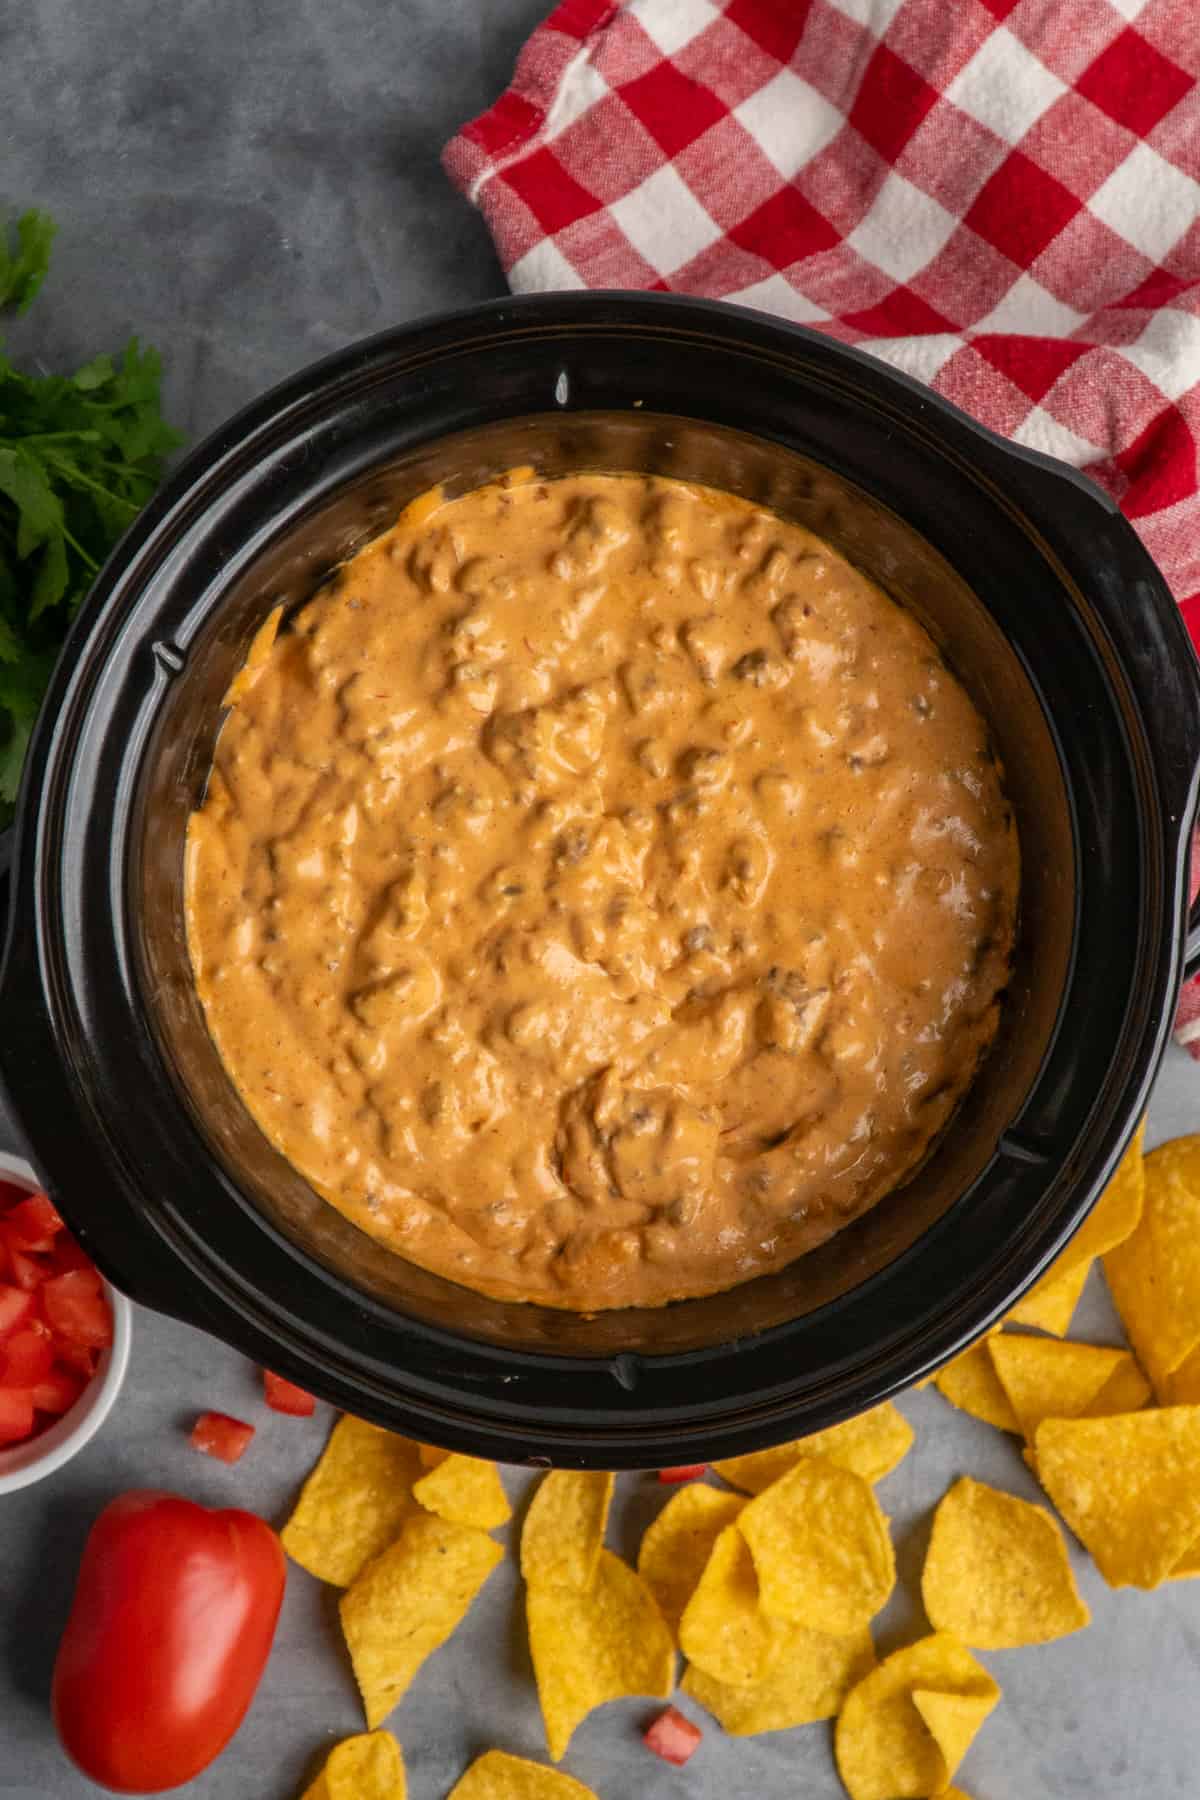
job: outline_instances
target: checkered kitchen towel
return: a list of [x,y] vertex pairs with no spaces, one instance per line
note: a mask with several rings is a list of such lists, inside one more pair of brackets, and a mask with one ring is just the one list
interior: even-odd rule
[[[565,0],[523,48],[510,89],[445,148],[449,176],[483,212],[514,291],[622,286],[715,296],[761,308],[857,345],[913,375],[1005,435],[1085,469],[1117,498],[1171,584],[1199,645],[1200,623],[1200,0],[601,0]],[[1200,1058],[1200,984],[1194,984],[1178,1023]]]

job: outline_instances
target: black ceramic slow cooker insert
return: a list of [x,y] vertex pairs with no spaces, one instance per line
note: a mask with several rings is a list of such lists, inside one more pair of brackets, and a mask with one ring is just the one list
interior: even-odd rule
[[[664,296],[573,293],[509,301],[387,332],[307,370],[242,413],[186,461],[132,529],[96,583],[64,654],[31,748],[18,818],[10,935],[0,991],[7,1019],[2,1075],[36,1167],[104,1273],[135,1298],[191,1321],[357,1414],[481,1456],[616,1468],[707,1461],[822,1427],[909,1384],[998,1318],[1045,1267],[1094,1202],[1141,1113],[1161,1056],[1184,959],[1187,855],[1200,759],[1200,681],[1172,596],[1112,502],[1072,471],[1001,441],[913,382],[840,344],[743,309]],[[458,493],[525,462],[544,471],[654,471],[721,486],[777,509],[825,536],[920,616],[990,722],[1018,820],[1023,856],[1022,916],[1011,985],[996,1044],[937,1149],[907,1186],[792,1268],[699,1301],[588,1317],[488,1300],[398,1259],[319,1199],[259,1134],[219,1063],[190,981],[181,910],[186,818],[203,790],[227,684],[268,610],[297,601],[431,483]]]

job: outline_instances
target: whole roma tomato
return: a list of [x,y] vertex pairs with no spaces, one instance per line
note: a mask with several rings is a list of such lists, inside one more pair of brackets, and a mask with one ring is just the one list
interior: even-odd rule
[[210,1510],[183,1498],[152,1490],[132,1490],[112,1502],[97,1517],[86,1543],[71,1612],[59,1649],[53,1677],[53,1715],[63,1746],[86,1776],[121,1793],[153,1793],[185,1783],[211,1762],[234,1734],[250,1704],[271,1648],[285,1585],[285,1560],[277,1536],[263,1520],[243,1510]]

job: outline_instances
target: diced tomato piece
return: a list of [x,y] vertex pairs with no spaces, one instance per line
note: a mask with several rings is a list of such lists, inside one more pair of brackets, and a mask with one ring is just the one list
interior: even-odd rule
[[0,1388],[31,1388],[48,1376],[54,1364],[54,1348],[52,1338],[43,1330],[37,1330],[36,1326],[13,1333],[0,1347]]
[[51,1271],[50,1265],[38,1256],[32,1254],[14,1239],[9,1237],[0,1223],[0,1241],[3,1241],[9,1276],[13,1284],[28,1292],[37,1288]]
[[9,1284],[0,1284],[0,1341],[27,1325],[35,1315],[37,1302],[34,1293]]
[[663,1759],[677,1766],[682,1766],[689,1760],[702,1739],[702,1731],[673,1706],[668,1706],[643,1735],[643,1741],[650,1750]]
[[98,1363],[99,1351],[86,1345],[58,1338],[55,1342],[56,1359],[59,1366],[77,1373],[87,1380],[94,1374]]
[[34,1425],[34,1410],[32,1396],[30,1389],[0,1388],[0,1445],[9,1445],[22,1441],[31,1435]]
[[223,1413],[208,1411],[199,1416],[190,1434],[190,1441],[196,1449],[231,1464],[237,1462],[244,1453],[255,1432],[254,1427]]
[[93,1269],[68,1270],[44,1282],[40,1290],[41,1303],[48,1321],[57,1337],[96,1348],[104,1347],[112,1342],[112,1321],[107,1301],[102,1291],[99,1276]]
[[691,1465],[684,1465],[663,1469],[658,1472],[658,1480],[664,1484],[679,1483],[703,1476],[707,1468],[707,1464],[702,1463]]
[[276,1411],[293,1416],[311,1416],[315,1408],[315,1398],[304,1389],[269,1370],[263,1369],[263,1376],[266,1404]]
[[83,1392],[87,1384],[86,1378],[60,1366],[54,1366],[46,1376],[32,1387],[32,1399],[35,1410],[57,1416],[67,1412]]
[[63,1221],[47,1195],[39,1192],[30,1195],[8,1210],[5,1220],[6,1233],[26,1250],[44,1253],[53,1249],[55,1236],[63,1229]]
[[64,1229],[55,1240],[53,1260],[57,1273],[75,1269],[94,1271],[94,1266],[87,1254],[69,1231]]
[[10,1208],[22,1202],[29,1195],[29,1189],[7,1181],[0,1178],[0,1214],[5,1213]]

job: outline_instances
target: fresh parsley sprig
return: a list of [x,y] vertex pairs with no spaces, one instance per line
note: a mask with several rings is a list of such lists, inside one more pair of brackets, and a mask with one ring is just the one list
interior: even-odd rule
[[[161,362],[156,350],[142,350],[134,337],[119,358],[102,354],[69,376],[21,374],[0,351],[0,825],[9,821],[31,728],[68,626],[110,550],[158,486],[166,457],[182,440],[161,417]],[[46,213],[28,212],[17,221],[15,251],[8,231],[0,227],[0,303],[27,309],[47,273],[55,225]]]

